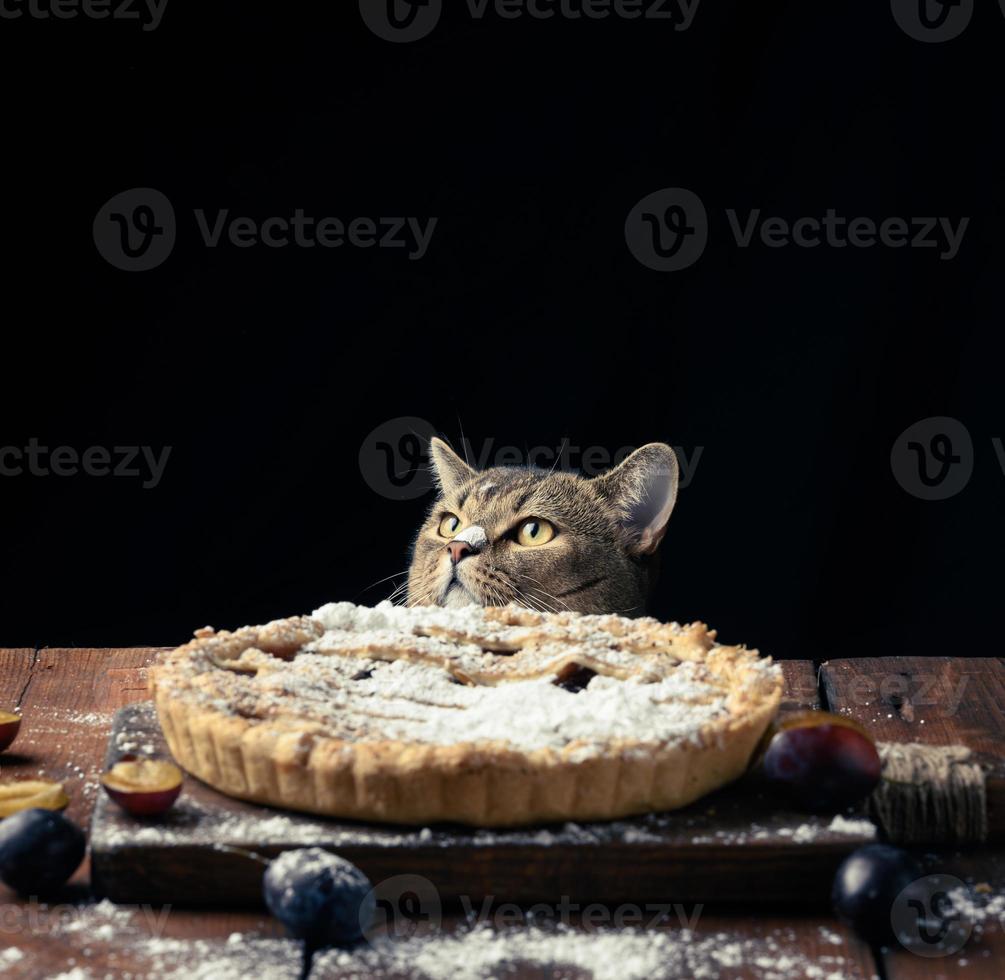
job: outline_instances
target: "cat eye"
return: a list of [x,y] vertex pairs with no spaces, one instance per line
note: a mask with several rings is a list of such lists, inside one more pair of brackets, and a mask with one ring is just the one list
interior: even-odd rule
[[443,537],[451,538],[458,533],[462,524],[461,519],[454,514],[448,514],[442,518],[437,532]]
[[515,541],[523,547],[533,547],[545,544],[553,539],[555,535],[555,528],[551,523],[542,519],[532,518],[523,522],[517,529]]

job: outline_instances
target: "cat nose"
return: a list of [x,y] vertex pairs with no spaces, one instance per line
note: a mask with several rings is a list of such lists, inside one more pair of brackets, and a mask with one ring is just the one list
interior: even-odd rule
[[488,539],[483,527],[476,525],[472,525],[465,529],[446,545],[453,565],[458,564],[467,555],[479,553],[488,543]]
[[465,541],[452,540],[446,546],[451,558],[452,563],[455,565],[461,561],[461,559],[467,555],[477,553],[476,549],[472,547],[472,545]]

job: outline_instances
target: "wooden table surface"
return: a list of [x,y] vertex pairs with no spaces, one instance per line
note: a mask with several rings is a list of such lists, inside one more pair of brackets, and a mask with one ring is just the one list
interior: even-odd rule
[[[71,883],[65,904],[44,906],[18,899],[0,884],[0,976],[85,978],[165,975],[165,954],[190,977],[240,976],[251,968],[223,967],[229,954],[252,942],[250,936],[275,937],[268,949],[296,975],[297,949],[265,913],[174,909],[135,909],[126,940],[105,922],[114,910],[94,906],[87,894],[88,870],[86,861]],[[84,828],[88,826],[113,714],[117,709],[146,697],[145,670],[157,652],[147,648],[122,649],[0,649],[0,709],[20,711],[24,718],[18,741],[0,759],[3,778],[43,777],[63,781],[72,802],[66,814]],[[818,667],[809,661],[784,662],[789,705],[819,704],[858,718],[881,740],[961,744],[1000,757],[1005,753],[1005,667],[996,659],[888,658],[833,661]],[[1005,943],[998,918],[988,919],[954,955],[928,959],[903,950],[873,952],[825,911],[800,909],[797,895],[791,907],[766,913],[708,905],[685,912],[692,921],[694,949],[703,950],[700,966],[708,977],[778,977],[997,978],[1005,975]],[[986,847],[967,851],[947,851],[930,857],[931,866],[970,883],[986,881],[995,894],[1005,894],[1005,850]],[[366,976],[350,960],[327,959],[314,976]],[[506,975],[544,977],[553,975],[538,964]],[[165,940],[160,960],[151,958],[147,935]],[[443,930],[457,929],[458,918],[446,916]],[[680,923],[671,920],[655,929],[680,930]],[[699,972],[692,960],[682,975]],[[576,970],[563,976],[590,976]]]

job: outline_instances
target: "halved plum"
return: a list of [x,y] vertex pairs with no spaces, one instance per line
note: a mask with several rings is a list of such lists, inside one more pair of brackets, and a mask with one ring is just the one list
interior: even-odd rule
[[31,809],[62,810],[68,805],[69,799],[65,793],[62,784],[56,782],[43,780],[26,780],[0,783],[0,818],[7,817],[21,811]]
[[159,816],[171,808],[182,790],[183,774],[177,766],[165,760],[129,757],[121,760],[104,773],[101,779],[102,785],[112,800],[133,816]]
[[0,710],[0,751],[4,751],[12,744],[18,733],[21,723],[21,716]]

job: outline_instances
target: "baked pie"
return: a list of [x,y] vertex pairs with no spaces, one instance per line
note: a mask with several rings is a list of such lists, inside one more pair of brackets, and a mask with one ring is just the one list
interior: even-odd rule
[[151,686],[162,727],[174,757],[186,770],[227,795],[271,805],[343,818],[409,824],[448,821],[480,826],[510,826],[536,822],[601,820],[683,806],[740,776],[780,704],[781,669],[752,650],[715,643],[715,633],[700,623],[684,626],[643,618],[539,612],[517,607],[481,608],[397,607],[385,602],[374,608],[332,603],[312,614],[230,632],[201,629],[193,641],[167,654],[151,672]]

